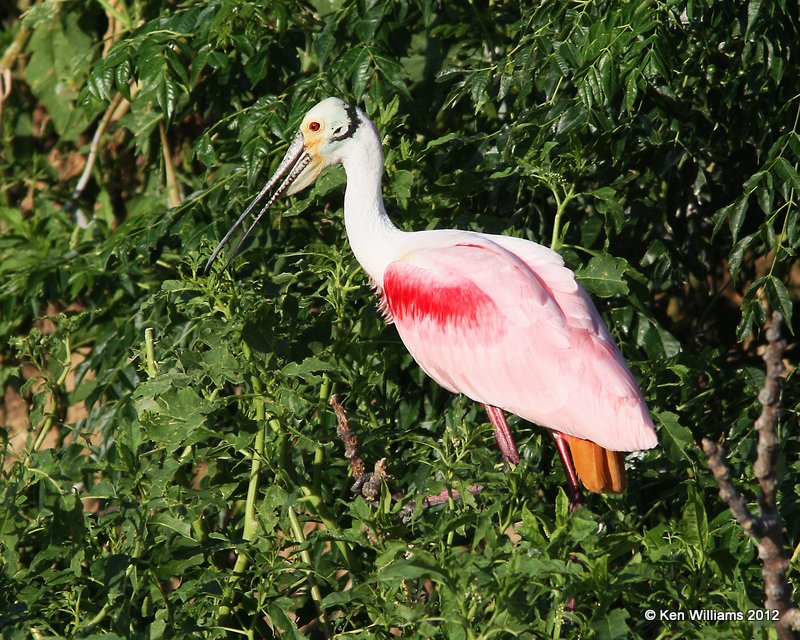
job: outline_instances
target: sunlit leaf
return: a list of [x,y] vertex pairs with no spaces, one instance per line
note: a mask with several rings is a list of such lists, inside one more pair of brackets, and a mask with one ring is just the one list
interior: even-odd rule
[[604,254],[600,254],[592,258],[586,266],[578,270],[576,274],[580,282],[589,292],[602,297],[608,297],[629,292],[628,286],[623,277],[628,264],[625,259]]

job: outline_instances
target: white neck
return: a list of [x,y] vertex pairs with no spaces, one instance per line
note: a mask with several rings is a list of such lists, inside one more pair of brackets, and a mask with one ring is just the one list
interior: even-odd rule
[[384,272],[389,262],[397,259],[398,239],[405,233],[395,227],[387,215],[383,202],[381,184],[383,169],[383,156],[379,134],[373,123],[361,114],[361,124],[342,159],[347,178],[344,205],[345,226],[351,247],[358,262],[376,284],[382,286]]

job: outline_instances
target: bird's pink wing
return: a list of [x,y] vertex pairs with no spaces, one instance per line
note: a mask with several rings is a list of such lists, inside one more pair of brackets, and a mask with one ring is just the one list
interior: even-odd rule
[[549,291],[564,314],[570,327],[575,328],[582,328],[601,335],[609,341],[613,340],[593,303],[575,278],[575,274],[564,265],[562,257],[554,251],[541,245],[517,237],[495,235],[487,238],[515,255],[527,264],[530,269],[545,283]]
[[384,303],[393,318],[401,338],[417,362],[438,383],[452,391],[463,393],[474,400],[503,408],[540,425],[593,441],[611,450],[637,450],[657,444],[651,421],[637,385],[589,299],[555,253],[525,241],[512,251],[486,236],[469,234],[462,241],[416,249],[386,267],[382,285]]

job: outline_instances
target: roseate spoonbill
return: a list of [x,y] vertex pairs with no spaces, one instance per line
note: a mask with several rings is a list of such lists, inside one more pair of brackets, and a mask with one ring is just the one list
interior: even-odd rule
[[382,197],[383,154],[378,129],[363,111],[336,98],[327,98],[309,110],[277,170],[214,250],[206,266],[207,271],[234,232],[250,215],[254,218],[229,258],[226,268],[265,213],[279,196],[293,194],[312,184],[328,165],[343,164],[348,179],[343,203],[346,232],[355,257],[376,286],[386,318],[393,321],[405,346],[425,372],[447,390],[463,394],[484,405],[505,461],[516,464],[520,458],[503,412],[508,411],[550,430],[566,470],[571,507],[580,504],[579,480],[592,492],[621,492],[627,486],[622,452],[652,448],[658,444],[653,424],[640,390],[596,308],[558,254],[538,244],[519,238],[456,230],[401,231],[387,216]]

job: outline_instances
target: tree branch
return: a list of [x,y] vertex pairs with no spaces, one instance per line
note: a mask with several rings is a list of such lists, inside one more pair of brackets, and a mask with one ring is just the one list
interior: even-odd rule
[[357,438],[350,427],[344,410],[336,395],[332,394],[330,398],[330,403],[333,408],[337,418],[337,434],[344,444],[345,450],[344,456],[348,460],[354,479],[358,480],[364,475],[365,467],[360,455]]
[[747,502],[737,491],[731,481],[730,471],[724,460],[724,452],[720,446],[705,438],[701,442],[708,459],[708,463],[720,488],[720,496],[729,506],[733,514],[748,534],[756,539],[763,568],[765,599],[765,609],[779,611],[779,619],[775,624],[779,640],[790,640],[798,637],[795,631],[800,630],[800,611],[792,604],[792,590],[785,573],[790,563],[783,541],[783,522],[777,508],[777,494],[779,483],[775,469],[779,447],[777,435],[777,425],[780,413],[780,380],[785,370],[782,358],[786,344],[781,335],[783,319],[779,312],[773,312],[770,322],[766,328],[767,348],[763,356],[766,367],[766,375],[764,385],[758,397],[763,409],[755,424],[758,434],[757,457],[754,467],[754,472],[759,481],[760,489],[758,497],[759,515],[754,517],[747,506]]
[[[337,434],[344,444],[345,451],[344,456],[348,460],[355,481],[351,489],[354,494],[363,496],[368,502],[375,503],[379,495],[382,482],[391,478],[385,457],[375,463],[373,472],[367,472],[359,451],[358,439],[350,427],[344,409],[335,394],[329,399],[337,417]],[[461,493],[457,490],[448,488],[435,495],[425,495],[422,505],[423,509],[446,503],[451,499],[460,501]],[[402,516],[404,520],[408,520],[414,514],[415,502],[407,502],[403,509]],[[471,485],[467,491],[474,496],[482,491],[483,487],[479,485]],[[399,502],[404,494],[397,492],[392,494],[392,499]]]

